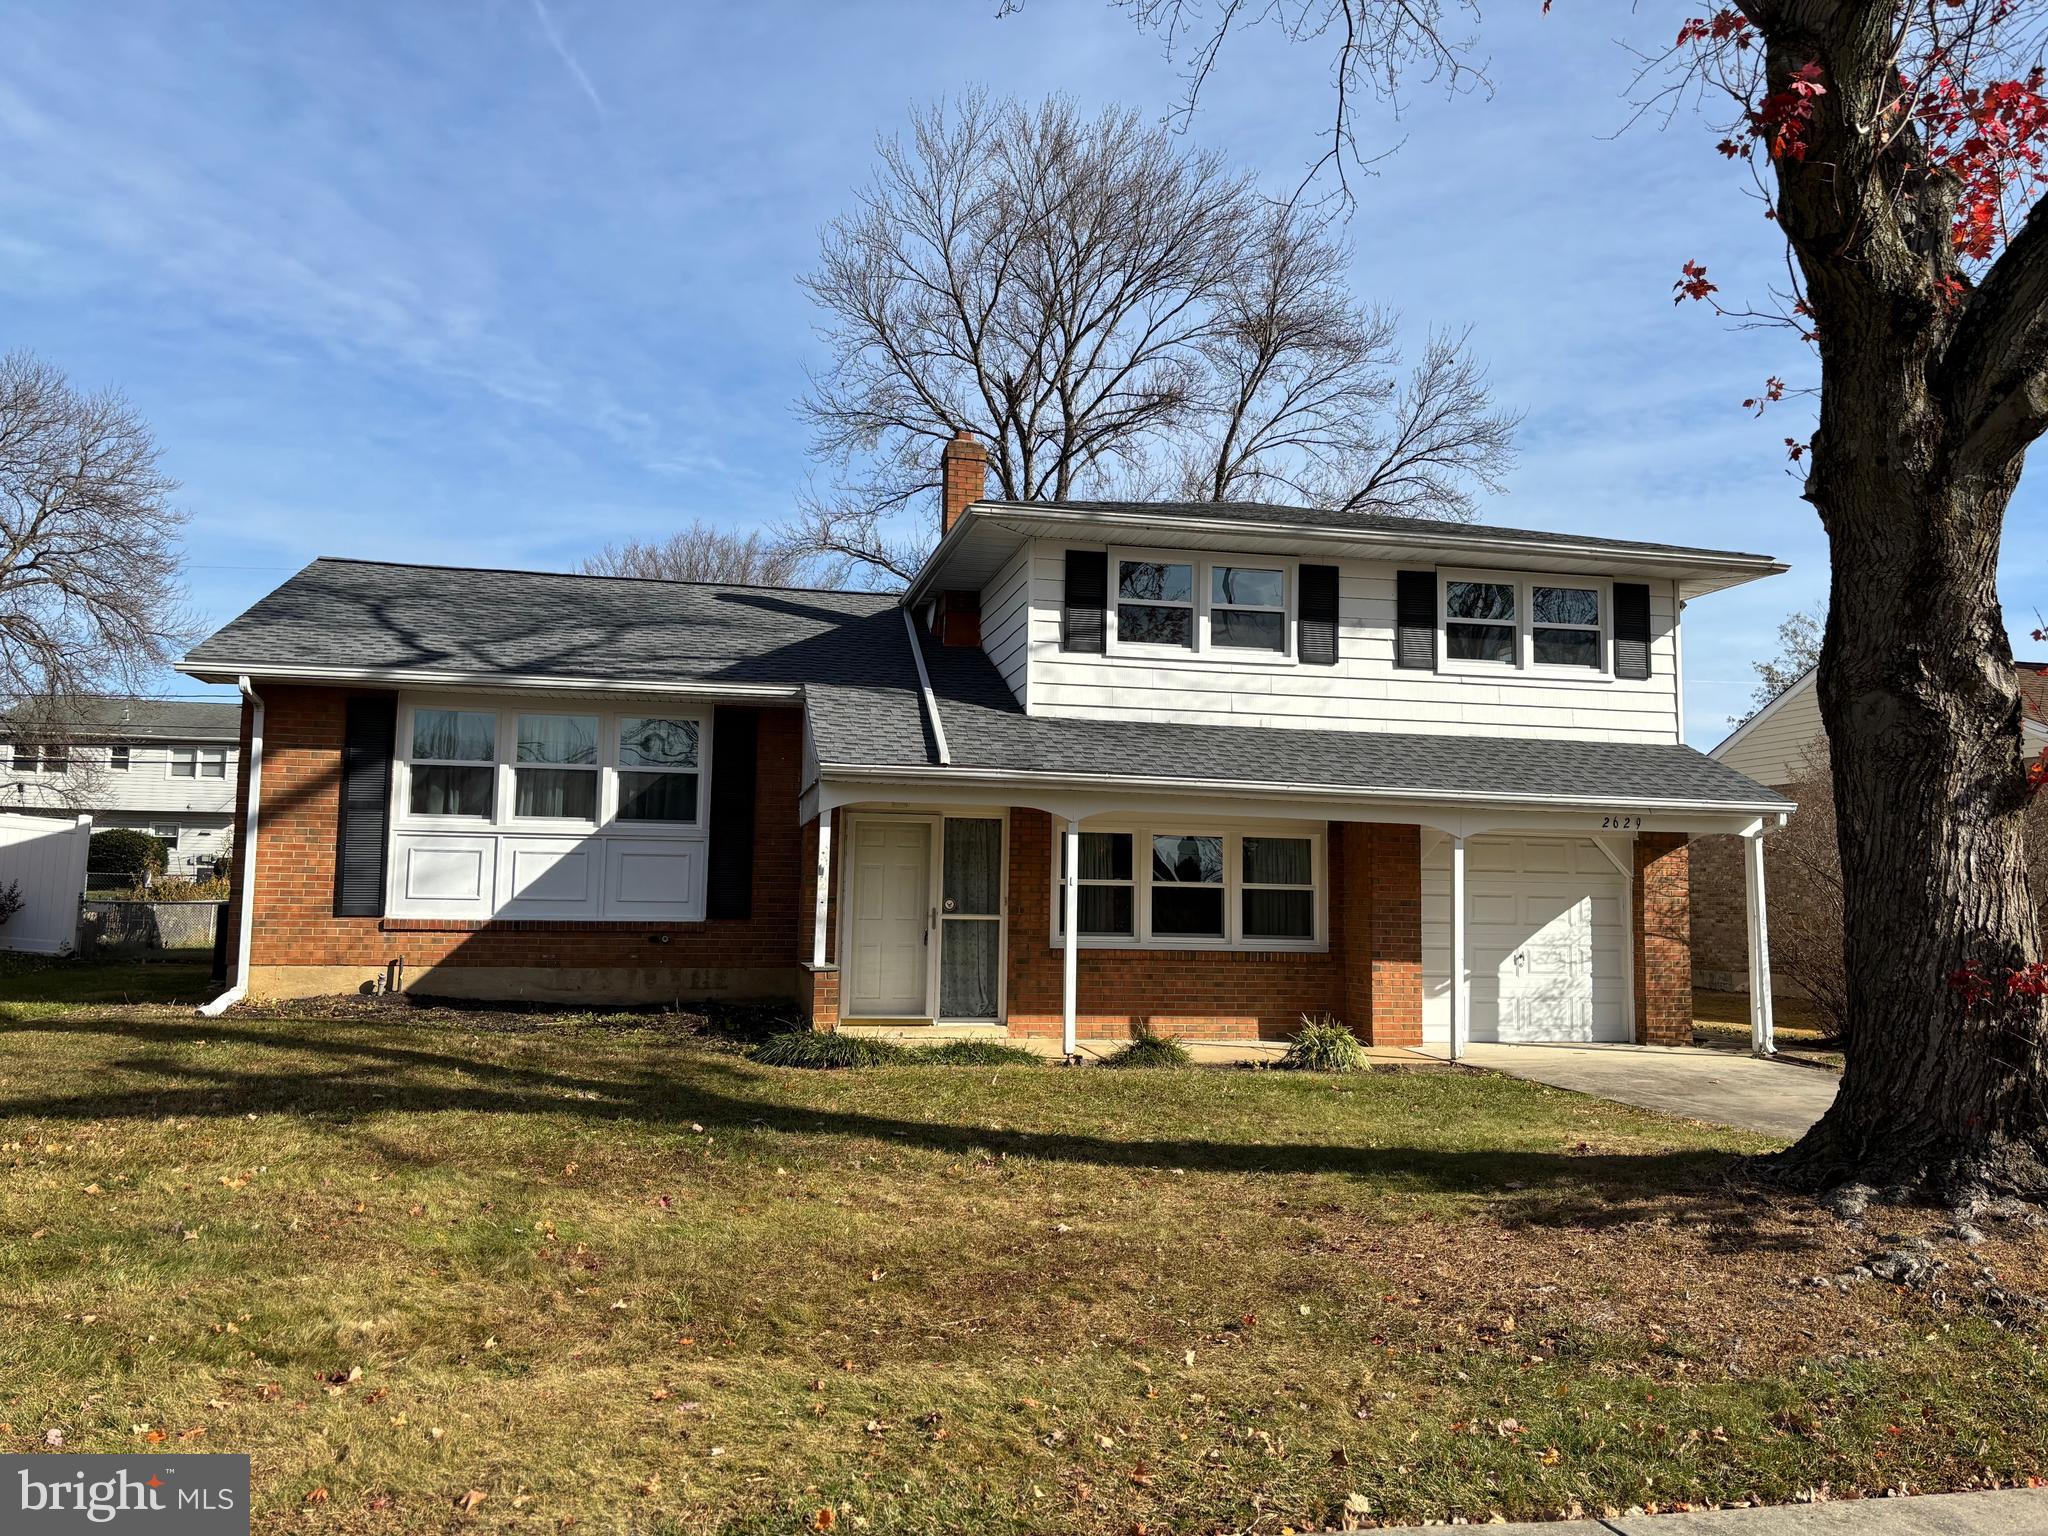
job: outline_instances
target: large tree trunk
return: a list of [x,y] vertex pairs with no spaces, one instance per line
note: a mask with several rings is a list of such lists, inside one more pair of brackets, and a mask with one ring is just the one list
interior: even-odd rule
[[[2018,461],[1992,478],[1958,475],[1948,414],[1882,334],[1847,332],[1825,345],[1823,411],[1808,491],[1831,537],[1832,596],[1818,689],[1830,745],[1845,903],[1848,998],[1855,1042],[1834,1108],[1778,1165],[1785,1178],[1809,1188],[1856,1180],[1926,1198],[1967,1199],[1979,1191],[2048,1196],[2048,1062],[2040,998],[2009,992],[2005,981],[2040,955],[2036,912],[2028,891],[2021,815],[2025,802],[2020,715],[1995,580],[2004,511],[2018,477]],[[1959,975],[1974,966],[1992,992],[1974,1004]]]

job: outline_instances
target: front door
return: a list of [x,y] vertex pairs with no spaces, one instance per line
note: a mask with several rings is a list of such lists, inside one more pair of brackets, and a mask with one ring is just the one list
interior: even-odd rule
[[928,1017],[929,937],[933,916],[929,887],[931,867],[931,823],[863,818],[854,823],[848,927],[850,972],[848,990],[849,1016],[906,1018]]

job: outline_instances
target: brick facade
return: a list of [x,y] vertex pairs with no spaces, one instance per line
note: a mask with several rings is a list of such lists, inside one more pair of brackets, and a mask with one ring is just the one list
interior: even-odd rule
[[802,762],[801,715],[795,708],[762,710],[756,756],[757,796],[751,913],[746,919],[685,923],[414,920],[333,915],[340,814],[340,763],[348,689],[273,686],[262,689],[266,708],[256,886],[259,914],[251,952],[251,988],[258,994],[359,989],[403,968],[405,984],[425,991],[473,995],[572,995],[589,992],[641,1000],[736,995],[795,998],[802,834],[793,817]]
[[1689,880],[1693,938],[1693,985],[1700,990],[1748,991],[1748,950],[1743,838],[1723,835],[1700,838],[1691,845]]
[[[828,897],[827,966],[812,968],[817,822],[795,823],[802,759],[801,715],[794,708],[761,711],[751,915],[747,919],[692,923],[424,920],[333,915],[346,689],[267,687],[251,987],[257,996],[364,989],[400,975],[407,987],[444,995],[659,1000],[741,995],[787,999],[820,1029],[839,1024],[838,883]],[[1079,1029],[1085,1038],[1122,1037],[1140,1022],[1193,1039],[1288,1038],[1304,1016],[1333,1015],[1375,1045],[1419,1044],[1423,1002],[1421,834],[1415,825],[1327,824],[1329,947],[1324,953],[1084,948],[1079,959]],[[1636,847],[1635,975],[1639,1039],[1684,1044],[1692,1027],[1687,848],[1684,837],[1643,835]],[[1063,954],[1051,944],[1053,821],[1044,811],[1017,807],[1009,818],[1006,1002],[1012,1032],[1056,1038],[1061,1033]],[[834,876],[847,854],[845,814],[834,813]],[[239,887],[229,917],[239,920]]]
[[1633,918],[1635,1013],[1638,1044],[1689,1045],[1693,1024],[1689,848],[1685,834],[1641,833],[1634,845],[1636,908]]

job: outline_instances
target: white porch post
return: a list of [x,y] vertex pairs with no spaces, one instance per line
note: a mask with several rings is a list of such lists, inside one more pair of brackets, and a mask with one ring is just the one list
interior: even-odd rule
[[1759,831],[1744,837],[1746,915],[1749,943],[1750,1005],[1753,1053],[1761,1057],[1775,1054],[1774,1025],[1763,839]]
[[1062,889],[1064,946],[1062,993],[1063,1017],[1063,1054],[1071,1058],[1077,1050],[1078,938],[1078,874],[1080,862],[1080,821],[1071,817],[1066,821]]
[[821,809],[818,820],[814,923],[812,961],[814,968],[822,968],[827,962],[828,918],[831,872],[832,824],[833,812]]
[[1454,834],[1451,838],[1451,941],[1450,974],[1451,986],[1450,1057],[1454,1062],[1460,1059],[1469,1040],[1470,981],[1467,960],[1466,837]]

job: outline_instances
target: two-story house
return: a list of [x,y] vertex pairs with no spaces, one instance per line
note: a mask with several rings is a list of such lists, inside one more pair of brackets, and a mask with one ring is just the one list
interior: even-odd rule
[[198,647],[184,669],[242,687],[247,761],[238,975],[254,996],[351,990],[383,980],[427,993],[576,999],[787,998],[820,1027],[976,1030],[1076,1040],[1124,1036],[1135,1023],[1212,1039],[1286,1036],[1304,1015],[1335,1015],[1371,1041],[1689,1039],[1687,838],[1712,831],[1756,837],[1791,808],[1780,796],[1681,744],[1682,615],[1688,601],[1783,569],[1759,555],[1261,504],[1006,503],[984,499],[984,451],[963,435],[943,457],[943,538],[904,593],[814,591],[318,560]]
[[240,710],[237,704],[115,698],[70,701],[56,712],[18,713],[0,721],[0,810],[67,816],[90,814],[95,829],[132,828],[151,833],[168,843],[168,872],[181,875],[206,874],[230,846],[238,783]]

